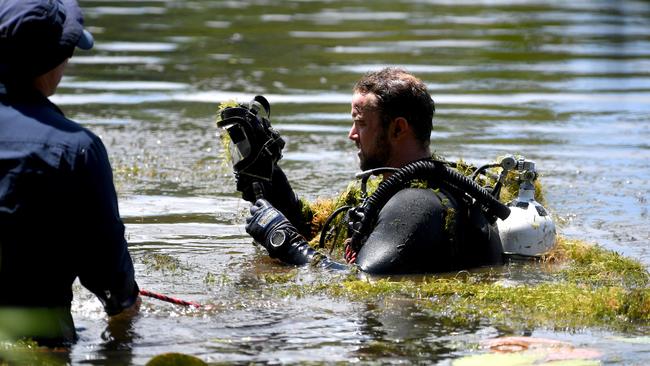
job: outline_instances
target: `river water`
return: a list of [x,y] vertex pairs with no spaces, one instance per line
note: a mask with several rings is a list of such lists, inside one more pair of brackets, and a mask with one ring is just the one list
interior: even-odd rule
[[[268,274],[282,275],[294,270],[278,264],[254,247],[242,227],[248,204],[238,198],[230,168],[224,165],[214,116],[218,103],[232,98],[244,103],[257,94],[266,95],[272,105],[272,122],[288,142],[281,165],[299,194],[309,199],[333,196],[345,187],[357,169],[356,150],[348,139],[351,86],[363,73],[388,65],[400,65],[425,80],[437,105],[431,149],[449,159],[481,164],[507,153],[521,154],[537,162],[548,203],[564,236],[592,241],[637,259],[650,267],[648,203],[650,184],[650,4],[644,1],[440,0],[283,0],[183,1],[161,0],[82,0],[87,25],[97,39],[94,51],[76,53],[54,100],[70,116],[102,136],[112,161],[123,217],[140,287],[213,306],[211,310],[187,310],[152,299],[144,299],[140,316],[121,327],[108,327],[99,302],[77,284],[72,311],[81,339],[72,349],[68,359],[74,364],[143,364],[156,354],[181,351],[212,363],[282,363],[329,362],[450,364],[457,357],[471,353],[479,340],[512,333],[490,324],[453,325],[408,303],[362,303],[311,295],[300,297],[274,296]],[[589,329],[565,331],[532,328],[526,334],[564,340],[602,351],[602,364],[650,364],[650,345],[621,342],[615,332]],[[306,267],[297,271],[300,280],[327,275]],[[173,265],[156,266],[163,258]]]

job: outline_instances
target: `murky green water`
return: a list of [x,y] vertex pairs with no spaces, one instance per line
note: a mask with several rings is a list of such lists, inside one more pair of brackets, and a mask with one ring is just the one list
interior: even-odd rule
[[[412,304],[392,299],[373,304],[311,296],[299,298],[275,296],[267,275],[288,273],[291,269],[277,264],[252,245],[242,226],[248,205],[239,199],[228,167],[223,168],[214,117],[217,104],[228,99],[246,101],[256,94],[265,94],[272,104],[272,120],[287,142],[282,166],[299,194],[310,199],[337,194],[351,179],[357,167],[354,147],[348,140],[350,88],[362,73],[388,65],[401,65],[424,79],[437,103],[432,149],[448,158],[483,163],[505,153],[521,153],[538,162],[551,211],[558,215],[563,235],[591,240],[650,264],[648,202],[650,186],[650,3],[642,1],[551,1],[341,0],[135,1],[81,0],[98,46],[90,53],[77,53],[54,100],[73,118],[87,125],[104,139],[113,164],[122,213],[141,288],[213,305],[214,309],[189,311],[151,299],[144,299],[141,315],[131,323],[109,329],[99,303],[79,286],[72,311],[81,337],[68,356],[74,364],[143,364],[154,355],[169,351],[191,354],[213,363],[276,363],[333,362],[450,364],[454,358],[471,353],[480,340],[501,335],[529,334],[563,340],[603,351],[602,364],[644,364],[650,362],[650,345],[621,342],[617,332],[605,330],[506,329],[490,324],[457,325]],[[177,261],[177,270],[154,268],[151,258],[158,253]],[[335,275],[306,268],[298,270],[297,281]]]

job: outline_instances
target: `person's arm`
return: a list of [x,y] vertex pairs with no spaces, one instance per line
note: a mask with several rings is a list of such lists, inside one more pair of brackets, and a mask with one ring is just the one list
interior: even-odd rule
[[348,269],[348,266],[333,261],[323,254],[311,248],[304,238],[286,217],[279,210],[275,208],[266,200],[262,199],[256,201],[250,210],[252,216],[247,218],[246,231],[259,243],[266,249],[271,257],[276,258],[288,264],[299,265],[312,264],[323,268],[334,269]]
[[272,178],[270,182],[259,180],[253,180],[247,176],[241,175],[237,176],[237,190],[242,193],[242,198],[248,202],[255,203],[259,197],[256,197],[256,193],[254,188],[253,183],[257,183],[261,186],[263,197],[266,200],[283,214],[303,236],[309,235],[311,230],[311,213],[309,207],[305,206],[294,191],[286,175],[278,165],[275,165],[273,171]]
[[119,214],[116,191],[113,182],[112,172],[106,151],[100,139],[92,135],[93,142],[82,150],[75,169],[78,179],[78,199],[80,203],[79,222],[72,222],[72,230],[80,230],[79,248],[81,261],[79,277],[81,284],[95,294],[102,303],[107,314],[111,316],[119,313],[137,303],[139,291],[134,275],[133,264],[124,235],[124,226]]

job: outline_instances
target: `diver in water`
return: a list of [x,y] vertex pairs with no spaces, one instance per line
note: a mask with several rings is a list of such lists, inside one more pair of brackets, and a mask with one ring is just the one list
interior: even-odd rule
[[[506,218],[510,211],[486,191],[442,162],[431,158],[430,143],[434,103],[423,82],[403,69],[386,68],[366,75],[354,85],[351,107],[353,123],[348,136],[356,145],[365,180],[370,174],[383,175],[383,180],[375,192],[355,207],[342,207],[339,213],[347,209],[345,220],[339,220],[346,225],[345,256],[347,262],[368,273],[382,274],[434,273],[502,263],[502,249],[494,223],[497,217]],[[229,126],[228,131],[233,140],[231,145],[239,155],[234,163],[237,186],[244,199],[254,203],[245,230],[268,251],[269,255],[289,264],[302,265],[310,263],[329,268],[344,268],[348,266],[334,261],[308,244],[311,234],[309,209],[294,193],[285,175],[277,164],[284,142],[265,119],[270,134],[263,148],[255,148],[243,129],[232,128],[245,111],[240,108],[228,108],[222,112],[221,127]],[[263,98],[258,102],[252,113],[267,109],[268,103]],[[262,172],[261,165],[272,167]]]

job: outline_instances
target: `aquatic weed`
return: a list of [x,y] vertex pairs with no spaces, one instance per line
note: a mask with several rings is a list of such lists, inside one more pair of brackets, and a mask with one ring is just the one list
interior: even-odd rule
[[148,267],[146,268],[162,271],[168,271],[173,273],[181,269],[185,269],[181,264],[180,260],[168,254],[162,253],[146,253],[141,259],[142,263]]
[[650,275],[644,266],[639,262],[623,256],[616,252],[578,240],[558,237],[556,247],[542,259],[543,261],[561,263],[566,267],[561,270],[560,274],[569,281],[589,284],[606,286],[647,287],[650,282]]
[[393,278],[389,277],[374,279],[350,275],[337,281],[329,279],[306,284],[290,283],[275,295],[300,297],[309,294],[315,294],[346,298],[352,301],[367,302],[392,302],[407,299],[414,304],[456,324],[480,322],[523,329],[539,327],[568,330],[589,327],[616,329],[650,326],[650,290],[648,286],[648,273],[638,262],[599,247],[575,240],[561,238],[554,256],[543,259],[543,264],[553,264],[548,270],[556,273],[549,281],[535,284],[507,280],[501,272],[461,272],[413,278]]
[[[221,143],[223,147],[223,154],[220,159],[224,166],[229,166],[232,162],[232,156],[230,152],[231,146],[231,140],[230,136],[227,132],[223,131],[219,131],[219,136]],[[217,118],[215,122],[218,123],[221,119],[221,112],[225,109],[231,107],[237,107],[239,104],[234,100],[226,100],[218,105],[216,114]]]

